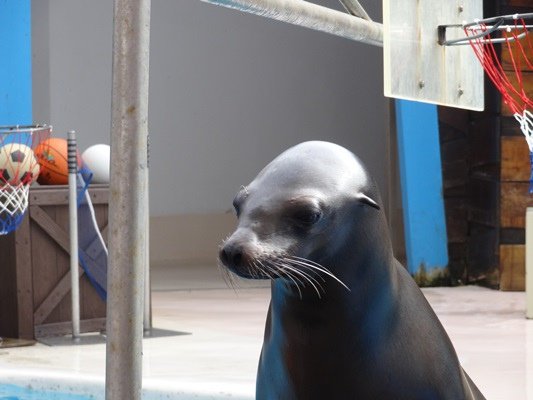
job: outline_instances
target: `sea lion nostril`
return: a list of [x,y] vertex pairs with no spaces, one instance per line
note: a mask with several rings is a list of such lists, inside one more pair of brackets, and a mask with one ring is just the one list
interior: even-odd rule
[[242,252],[235,252],[233,255],[233,265],[238,266],[240,266],[242,261]]
[[243,254],[242,249],[238,246],[229,244],[223,247],[219,253],[219,257],[223,264],[227,266],[240,266],[242,262],[243,258]]
[[225,248],[222,248],[219,253],[219,258],[224,265],[228,265],[228,255]]

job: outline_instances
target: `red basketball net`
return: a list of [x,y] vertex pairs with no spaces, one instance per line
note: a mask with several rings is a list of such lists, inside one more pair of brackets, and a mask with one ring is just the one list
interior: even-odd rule
[[[465,26],[464,30],[475,53],[485,71],[502,96],[503,101],[510,109],[524,134],[531,153],[533,153],[533,109],[533,101],[525,90],[522,70],[527,68],[533,71],[533,43],[524,19],[514,16],[512,25],[502,25],[496,32],[500,33],[497,38],[491,37],[490,29],[484,22],[473,25]],[[512,67],[505,70],[495,47],[495,43],[500,43],[507,53]],[[488,33],[479,37],[473,37],[484,33]]]

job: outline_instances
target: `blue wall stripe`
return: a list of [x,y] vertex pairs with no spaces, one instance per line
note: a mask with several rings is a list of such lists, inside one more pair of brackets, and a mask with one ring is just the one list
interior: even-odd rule
[[408,269],[411,274],[418,272],[423,265],[428,273],[448,266],[447,239],[443,195],[437,107],[433,105],[403,100],[396,100],[396,117],[400,171]]
[[0,121],[0,125],[32,124],[32,97],[31,42],[31,0],[0,0]]

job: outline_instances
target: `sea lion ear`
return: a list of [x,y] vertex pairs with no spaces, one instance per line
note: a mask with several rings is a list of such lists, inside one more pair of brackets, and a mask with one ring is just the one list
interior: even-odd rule
[[362,193],[358,193],[356,196],[357,200],[362,203],[370,206],[378,210],[382,209],[381,208],[378,203],[366,195]]

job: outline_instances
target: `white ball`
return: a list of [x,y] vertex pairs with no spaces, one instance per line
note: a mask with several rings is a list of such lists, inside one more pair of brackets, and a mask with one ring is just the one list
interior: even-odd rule
[[86,149],[82,155],[82,159],[86,166],[92,171],[93,175],[92,183],[109,183],[110,177],[110,146],[106,144],[96,144]]

